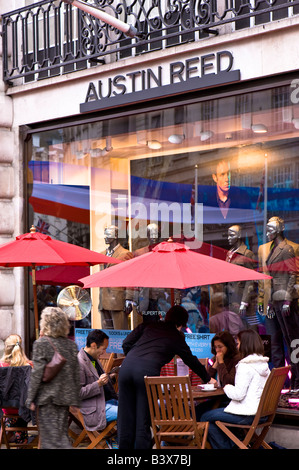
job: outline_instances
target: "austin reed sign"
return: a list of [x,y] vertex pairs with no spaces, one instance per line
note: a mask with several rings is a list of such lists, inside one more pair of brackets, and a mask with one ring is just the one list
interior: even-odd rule
[[240,70],[233,70],[234,59],[230,51],[223,50],[218,52],[190,58],[180,61],[172,62],[168,64],[158,65],[152,68],[140,69],[90,82],[88,86],[84,103],[80,103],[80,112],[89,112],[112,107],[156,99],[164,97],[198,90],[228,83],[236,82],[240,80]]

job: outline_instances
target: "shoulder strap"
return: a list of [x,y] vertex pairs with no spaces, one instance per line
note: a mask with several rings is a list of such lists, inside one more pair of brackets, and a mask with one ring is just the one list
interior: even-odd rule
[[52,346],[55,351],[56,351],[56,350],[55,346],[51,340],[48,336],[44,336]]

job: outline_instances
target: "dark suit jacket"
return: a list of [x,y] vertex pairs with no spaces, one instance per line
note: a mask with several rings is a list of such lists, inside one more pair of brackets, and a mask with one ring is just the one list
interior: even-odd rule
[[122,345],[126,357],[121,368],[121,374],[124,366],[131,367],[131,364],[143,364],[159,371],[163,366],[171,361],[175,355],[179,356],[187,366],[195,372],[205,382],[209,381],[210,377],[205,368],[193,354],[186,342],[184,334],[176,329],[174,324],[162,321],[157,322],[143,323],[139,325],[127,336]]
[[270,253],[272,242],[269,242],[259,247],[258,254],[259,264],[260,268],[264,268],[264,272],[272,276],[272,280],[259,281],[259,293],[258,302],[264,304],[264,309],[266,308],[270,300],[286,300],[290,301],[295,298],[299,298],[299,272],[298,265],[299,245],[289,240],[285,239]]
[[266,261],[267,267],[269,272],[272,277],[271,284],[271,298],[276,301],[285,300],[290,301],[295,298],[296,292],[294,287],[296,282],[296,274],[295,255],[293,247],[284,240],[275,247],[273,251],[270,251],[269,255]]
[[[271,292],[271,279],[267,279],[263,280],[258,280],[258,303],[263,305],[264,312],[266,312],[267,307],[270,300]],[[258,251],[258,257],[259,271],[263,270],[264,274],[270,275],[267,268],[266,264],[266,260],[269,255],[270,247],[272,242],[269,242],[259,246]]]
[[[241,301],[246,303],[250,303],[250,295],[254,288],[254,281],[239,281],[235,282],[227,283],[228,291],[232,293],[229,297],[230,304],[232,302],[237,302],[239,305]],[[229,250],[226,257],[226,261],[230,262],[232,264],[238,265],[250,269],[254,269],[254,253],[248,249],[244,242],[236,251],[231,254],[231,250]]]
[[[125,306],[125,299],[133,299],[133,293],[132,289],[118,288],[100,288],[100,296],[99,309],[102,310],[123,311]],[[130,259],[134,256],[130,251],[119,245],[114,252],[112,256],[114,258],[122,260],[126,260]],[[105,266],[101,267],[101,269],[107,269],[114,264],[108,264]]]
[[247,192],[245,190],[232,185],[229,191],[230,205],[225,218],[218,204],[216,187],[212,186],[201,187],[199,194],[199,202],[203,204],[203,222],[204,224],[208,223],[227,224],[241,223],[245,221],[248,222],[254,220],[254,213],[251,207],[250,199]]
[[[136,287],[134,290],[134,300],[138,304],[140,313],[148,311],[150,300],[157,301],[160,293],[163,295],[168,289],[151,288],[143,287]],[[133,254],[134,258],[145,254],[151,251],[151,248],[156,245],[151,246],[147,245],[136,250]]]

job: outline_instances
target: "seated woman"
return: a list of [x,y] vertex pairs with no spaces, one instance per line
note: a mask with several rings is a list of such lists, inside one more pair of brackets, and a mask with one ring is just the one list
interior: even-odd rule
[[250,329],[241,331],[238,335],[237,343],[241,359],[236,367],[235,385],[230,384],[224,385],[224,392],[231,400],[228,406],[208,411],[201,416],[201,421],[209,421],[208,439],[213,449],[229,449],[233,447],[233,443],[218,427],[215,423],[217,420],[235,424],[251,424],[258,409],[259,401],[270,372],[268,364],[268,357],[264,357],[264,349],[262,340],[256,331]]
[[[235,381],[236,366],[240,359],[240,358],[235,339],[228,331],[223,331],[213,336],[211,344],[211,351],[214,356],[209,362],[207,369],[207,371],[211,378],[210,383],[214,383],[223,387],[228,384],[234,385]],[[213,407],[215,400],[212,398],[197,405],[195,409],[196,413],[196,417],[199,422],[202,414]],[[221,405],[225,406],[229,401],[225,395],[221,401]]]
[[[32,366],[32,362],[27,358],[23,350],[22,345],[22,340],[20,336],[16,334],[12,334],[5,339],[4,346],[4,353],[0,361],[0,367],[13,367],[28,366]],[[19,416],[19,418],[6,418],[5,421],[7,427],[27,427],[27,422]],[[28,442],[28,435],[27,431],[14,431],[14,442],[20,444],[24,444]],[[2,409],[4,413],[12,415],[18,415],[18,410],[15,408],[5,408],[7,409]]]
[[236,365],[239,361],[240,357],[234,337],[227,331],[223,331],[214,336],[211,343],[211,350],[214,355],[211,361],[213,363],[209,365],[207,370],[210,376],[217,381],[220,386],[223,387],[228,384],[234,385],[235,381]]

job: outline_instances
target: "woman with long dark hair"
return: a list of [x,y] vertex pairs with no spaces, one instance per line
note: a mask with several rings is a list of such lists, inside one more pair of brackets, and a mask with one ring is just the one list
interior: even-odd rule
[[228,449],[232,447],[233,443],[220,429],[215,423],[217,420],[235,424],[251,424],[256,414],[262,393],[270,372],[268,364],[268,357],[264,357],[264,350],[263,343],[259,334],[250,328],[249,330],[244,330],[239,333],[237,342],[240,355],[240,360],[236,367],[235,385],[228,384],[224,388],[224,392],[230,400],[228,406],[208,411],[201,416],[201,421],[209,421],[208,440],[213,448],[218,449]]
[[230,384],[234,385],[235,380],[236,366],[240,359],[235,338],[227,331],[223,331],[213,337],[211,343],[211,351],[214,356],[208,366],[208,372],[211,377],[216,380],[221,387]]
[[[227,331],[223,331],[213,337],[211,343],[211,351],[214,356],[209,360],[207,370],[211,378],[210,382],[222,387],[228,384],[234,385],[235,382],[236,366],[240,359],[235,338]],[[214,407],[215,407],[215,398],[210,398],[195,406],[196,415],[197,421],[200,421],[202,414]],[[217,405],[223,407],[228,404],[229,400],[225,395]],[[216,400],[220,400],[218,396]]]

